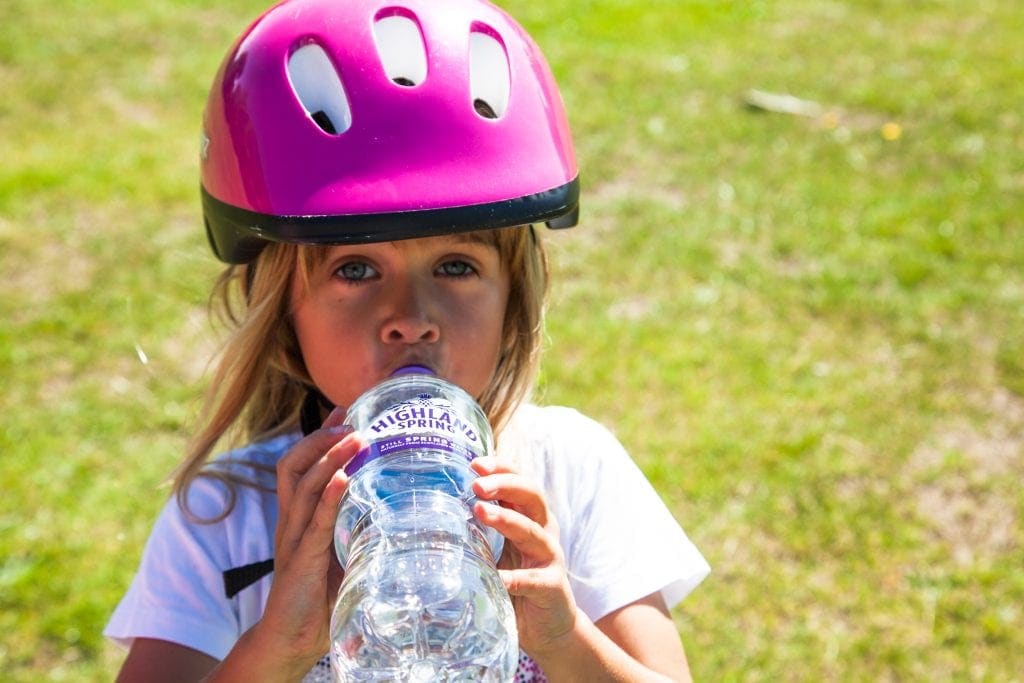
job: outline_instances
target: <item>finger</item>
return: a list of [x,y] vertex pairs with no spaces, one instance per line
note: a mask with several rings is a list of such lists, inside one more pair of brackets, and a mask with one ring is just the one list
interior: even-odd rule
[[[302,535],[297,545],[294,557],[305,561],[309,560],[316,561],[324,557],[324,552],[333,548],[333,537],[338,507],[348,484],[348,477],[341,471],[337,471],[325,485],[315,508],[303,530]],[[325,568],[330,569],[330,564]]]
[[519,552],[522,557],[530,564],[547,564],[559,558],[559,548],[556,534],[548,531],[536,522],[517,511],[478,501],[473,508],[474,515],[484,524],[493,528],[504,536]]
[[[553,573],[550,567],[545,566],[526,569],[499,569],[498,573],[510,595],[522,597],[533,598],[544,596],[551,596],[553,591],[560,587],[558,575]],[[549,598],[546,602],[555,602]]]
[[[286,503],[279,503],[279,541],[285,549],[293,549],[303,536],[324,496],[325,490],[338,476],[347,484],[347,478],[342,470],[344,466],[363,447],[363,441],[359,435],[350,433],[332,447],[319,459],[311,465],[296,483]],[[334,515],[338,511],[335,506]]]
[[[275,548],[275,563],[279,557],[283,565],[298,560],[302,563],[308,563],[310,559],[323,555],[320,560],[330,555],[323,553],[332,547],[334,525],[341,498],[347,489],[348,479],[343,471],[337,471],[320,491],[320,496],[311,512],[293,515],[279,522],[280,538]],[[313,571],[320,571],[323,567],[317,563]]]
[[[278,502],[282,512],[288,514],[301,506],[303,502],[315,504],[331,477],[355,456],[364,445],[363,438],[350,430],[340,435],[340,440],[330,446],[301,473],[288,493],[290,497],[286,504]],[[292,470],[291,477],[298,470]]]
[[479,476],[484,476],[497,473],[514,473],[518,471],[513,462],[508,458],[497,456],[482,456],[471,461],[470,466]]
[[484,476],[473,481],[472,485],[474,493],[483,500],[498,501],[504,506],[510,506],[522,513],[543,527],[548,525],[549,521],[548,508],[542,493],[531,481],[517,474],[503,473]]
[[294,492],[298,484],[312,466],[325,455],[327,451],[346,437],[351,430],[339,427],[314,431],[291,448],[286,455],[279,460],[276,467],[279,508],[286,510],[290,507]]
[[[293,446],[277,465],[277,484],[279,503],[282,507],[287,507],[290,501],[291,494],[297,483],[313,464],[319,459],[334,445],[352,431],[351,427],[344,425],[333,425],[316,431],[305,437]],[[338,409],[328,417],[328,421],[332,421]]]

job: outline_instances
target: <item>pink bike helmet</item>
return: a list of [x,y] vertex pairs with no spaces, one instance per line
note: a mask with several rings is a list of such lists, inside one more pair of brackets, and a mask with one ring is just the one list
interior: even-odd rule
[[376,242],[540,222],[556,227],[573,227],[578,219],[578,171],[565,110],[553,76],[537,45],[511,17],[485,0],[286,0],[267,11],[236,41],[214,79],[204,116],[201,175],[204,218],[211,245],[219,260],[243,264],[255,258],[268,241],[321,244]]

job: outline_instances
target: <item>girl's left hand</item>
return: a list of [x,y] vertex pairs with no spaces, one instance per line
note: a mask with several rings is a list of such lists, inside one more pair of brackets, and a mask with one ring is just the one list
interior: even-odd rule
[[509,461],[499,457],[489,456],[475,459],[470,465],[479,476],[473,483],[474,493],[482,500],[497,501],[500,505],[477,502],[473,512],[482,523],[495,529],[507,539],[499,565],[499,572],[511,597],[516,616],[521,648],[537,661],[557,650],[559,641],[571,634],[576,624],[577,610],[568,580],[564,555],[560,544],[557,524],[549,509],[543,494],[536,484],[517,472]]

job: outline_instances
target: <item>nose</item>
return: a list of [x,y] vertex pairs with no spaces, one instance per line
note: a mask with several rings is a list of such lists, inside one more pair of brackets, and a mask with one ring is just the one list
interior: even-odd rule
[[426,287],[414,281],[400,283],[395,282],[389,297],[388,313],[381,327],[381,340],[386,343],[402,343],[406,344],[431,343],[438,341],[440,337],[440,326],[430,304],[430,294]]

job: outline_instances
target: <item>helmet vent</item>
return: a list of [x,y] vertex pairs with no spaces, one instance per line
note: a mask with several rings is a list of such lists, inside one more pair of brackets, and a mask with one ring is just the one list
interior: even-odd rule
[[329,115],[322,109],[311,114],[313,120],[321,129],[330,134],[336,135],[337,131],[331,120]]
[[343,133],[351,126],[352,120],[350,106],[339,76],[325,51],[316,43],[309,43],[295,50],[290,57],[287,64],[288,76],[293,89],[301,104],[314,123],[327,134],[336,135]]
[[492,119],[498,118],[498,114],[494,110],[487,102],[481,99],[475,99],[473,103],[475,111],[481,116],[485,118]]
[[[396,84],[405,87],[412,87],[420,84],[425,80],[427,72],[427,60],[423,37],[419,25],[414,19],[402,14],[393,13],[383,16],[379,15],[374,24],[373,31],[379,55],[387,77]],[[398,12],[396,8],[390,12]]]
[[492,29],[482,24],[475,24],[470,34],[470,88],[474,109],[482,118],[495,119],[503,116],[508,106],[510,87],[510,70],[508,58],[504,46]]

